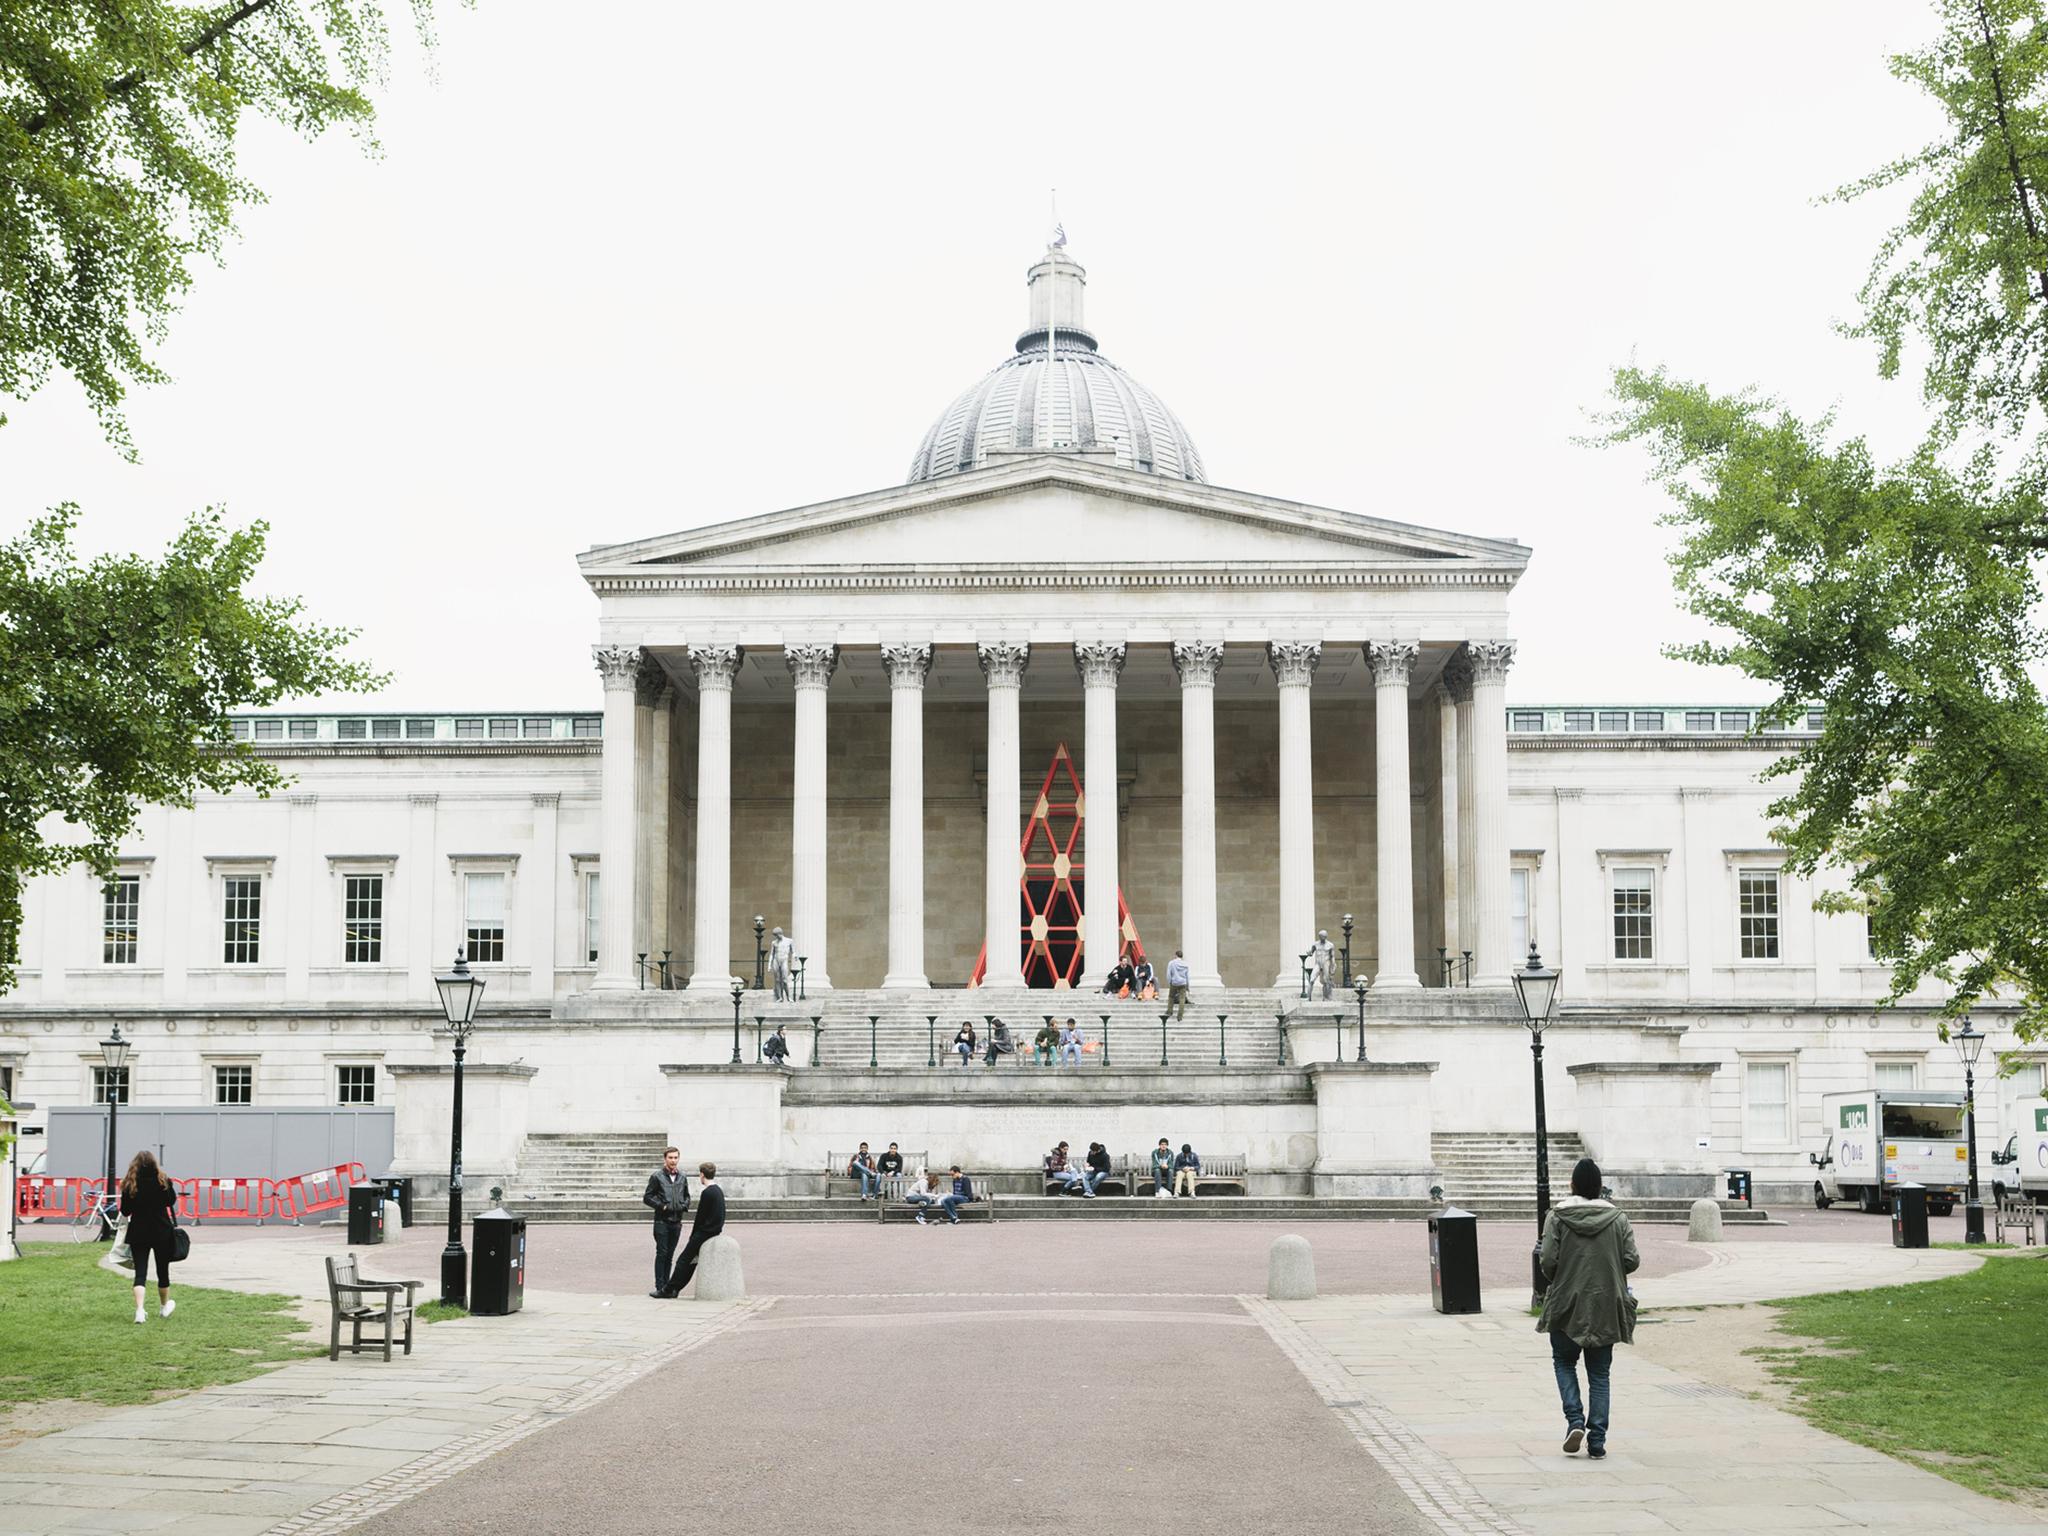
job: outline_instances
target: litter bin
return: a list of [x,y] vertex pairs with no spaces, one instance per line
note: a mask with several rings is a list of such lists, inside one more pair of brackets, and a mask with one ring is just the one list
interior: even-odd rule
[[380,1182],[385,1192],[385,1198],[399,1206],[404,1226],[410,1229],[415,1223],[413,1201],[413,1179],[409,1176],[386,1176]]
[[353,1187],[348,1191],[348,1216],[347,1220],[348,1242],[351,1246],[380,1245],[384,1240],[384,1223],[382,1205],[386,1192],[381,1184],[366,1184]]
[[527,1220],[497,1207],[474,1218],[472,1238],[473,1258],[470,1304],[471,1315],[506,1315],[522,1309]]
[[1747,1169],[1731,1168],[1724,1170],[1726,1176],[1726,1198],[1731,1201],[1739,1201],[1746,1207],[1753,1207],[1753,1184],[1751,1171]]
[[1918,1183],[1903,1183],[1894,1188],[1892,1203],[1893,1244],[1898,1248],[1928,1248],[1929,1236],[1926,1189]]
[[1434,1309],[1445,1314],[1478,1313],[1481,1309],[1476,1216],[1453,1207],[1446,1207],[1428,1219],[1431,1290]]

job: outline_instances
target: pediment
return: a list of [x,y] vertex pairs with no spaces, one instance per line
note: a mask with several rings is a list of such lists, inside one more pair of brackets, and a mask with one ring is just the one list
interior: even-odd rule
[[589,576],[751,570],[1049,566],[1068,568],[1389,565],[1439,562],[1520,573],[1530,551],[1510,541],[1473,537],[1049,455],[928,482],[589,551],[580,560]]

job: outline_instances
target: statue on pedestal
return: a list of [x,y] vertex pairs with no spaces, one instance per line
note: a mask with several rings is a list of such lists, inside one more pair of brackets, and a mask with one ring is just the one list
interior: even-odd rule
[[1319,929],[1309,954],[1311,996],[1319,995],[1322,1000],[1330,1000],[1333,994],[1336,965],[1336,948],[1329,938],[1327,930]]
[[794,1001],[794,972],[796,953],[793,940],[778,926],[773,929],[768,956],[768,962],[773,984],[773,996],[776,1001]]

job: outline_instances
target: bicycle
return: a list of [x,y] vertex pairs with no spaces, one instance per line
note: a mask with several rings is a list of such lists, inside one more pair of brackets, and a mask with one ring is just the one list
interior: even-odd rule
[[81,1193],[78,1211],[69,1224],[73,1243],[110,1240],[117,1234],[117,1202],[109,1197],[106,1191],[95,1188],[85,1188]]

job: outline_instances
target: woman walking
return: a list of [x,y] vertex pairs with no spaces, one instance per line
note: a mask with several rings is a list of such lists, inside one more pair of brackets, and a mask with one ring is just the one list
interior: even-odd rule
[[155,1259],[160,1317],[169,1318],[177,1305],[170,1295],[169,1267],[172,1253],[172,1212],[177,1196],[169,1180],[163,1176],[153,1155],[146,1150],[137,1152],[120,1185],[120,1207],[128,1222],[127,1237],[134,1264],[135,1324],[145,1322],[146,1270],[152,1253]]
[[[1561,1200],[1546,1219],[1539,1261],[1548,1286],[1537,1328],[1549,1333],[1556,1381],[1568,1430],[1562,1448],[1569,1455],[1584,1447],[1590,1459],[1604,1459],[1610,1412],[1610,1374],[1614,1344],[1631,1342],[1636,1307],[1625,1280],[1641,1260],[1626,1216],[1601,1196],[1602,1174],[1594,1160],[1584,1157],[1572,1169],[1571,1195]],[[1582,1404],[1577,1367],[1583,1353],[1588,1395]]]

